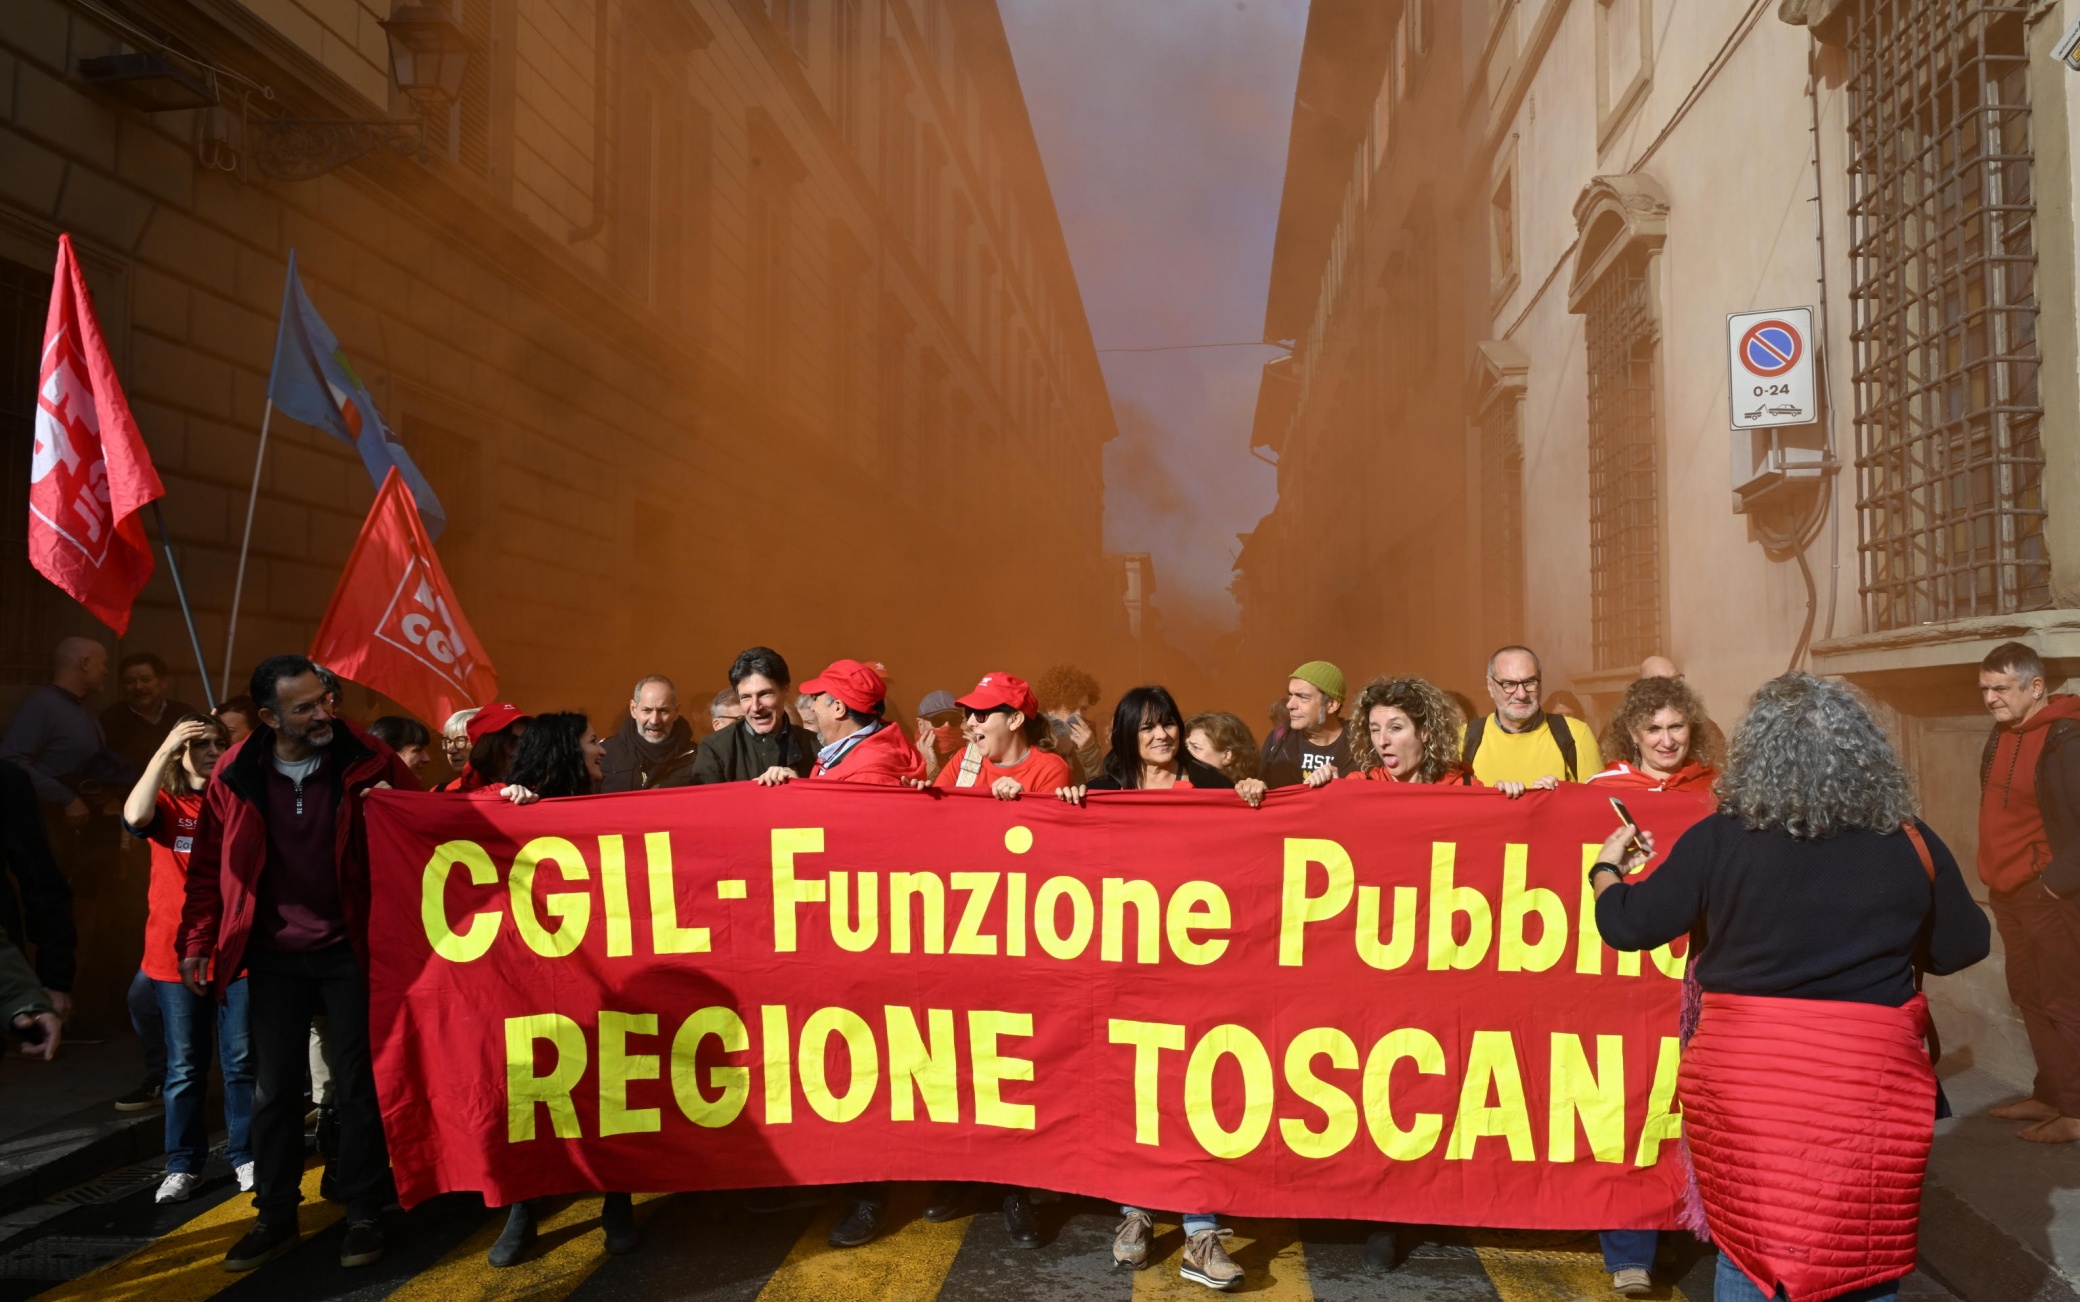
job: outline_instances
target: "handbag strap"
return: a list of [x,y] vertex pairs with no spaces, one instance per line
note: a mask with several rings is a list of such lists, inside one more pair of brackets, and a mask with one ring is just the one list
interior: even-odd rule
[[1912,819],[1901,824],[1901,829],[1912,844],[1928,879],[1933,883],[1936,871],[1931,852],[1916,823]]

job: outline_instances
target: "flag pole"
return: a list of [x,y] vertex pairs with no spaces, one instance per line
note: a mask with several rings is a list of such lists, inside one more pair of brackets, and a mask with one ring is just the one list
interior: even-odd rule
[[177,599],[184,617],[208,707],[213,713],[217,706],[218,695],[211,687],[196,626],[179,572],[160,501],[155,498],[151,504],[154,519],[157,525]]
[[241,543],[227,630],[227,642],[219,695],[228,698],[238,620],[258,492],[271,418],[274,407],[270,395],[266,403]]

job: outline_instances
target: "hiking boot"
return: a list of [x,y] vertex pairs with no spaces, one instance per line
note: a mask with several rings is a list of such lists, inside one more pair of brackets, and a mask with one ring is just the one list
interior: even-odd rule
[[359,1267],[373,1264],[381,1259],[385,1250],[385,1237],[380,1225],[375,1219],[355,1220],[349,1224],[341,1248],[340,1263],[342,1267]]
[[192,1197],[201,1182],[201,1178],[195,1174],[183,1172],[168,1172],[154,1196],[155,1204],[162,1205],[185,1201]]
[[935,1184],[930,1191],[922,1216],[925,1221],[932,1223],[943,1223],[957,1218],[965,1209],[968,1187],[965,1182],[942,1181]]
[[114,1101],[114,1109],[123,1112],[132,1112],[149,1110],[160,1106],[163,1099],[163,1084],[161,1080],[148,1076],[133,1090]]
[[1652,1291],[1652,1282],[1648,1271],[1642,1268],[1632,1267],[1615,1272],[1612,1277],[1612,1286],[1615,1292],[1624,1297],[1645,1297]]
[[1041,1244],[1040,1230],[1028,1196],[1022,1191],[1006,1194],[1003,1203],[1003,1212],[1007,1235],[1014,1246],[1027,1249],[1038,1248]]
[[511,1205],[505,1227],[487,1253],[488,1265],[497,1268],[508,1268],[521,1261],[536,1239],[536,1224],[532,1203],[523,1201]]
[[296,1246],[300,1238],[298,1227],[293,1222],[277,1226],[258,1222],[230,1251],[223,1260],[222,1267],[226,1272],[239,1273],[251,1271],[280,1256]]
[[883,1222],[884,1206],[864,1199],[854,1200],[846,1216],[831,1230],[827,1241],[831,1247],[848,1248],[864,1245],[879,1235]]
[[1112,1247],[1112,1255],[1115,1266],[1137,1271],[1147,1267],[1153,1220],[1149,1213],[1141,1211],[1124,1213],[1116,1232]]
[[626,1255],[635,1251],[640,1240],[633,1219],[631,1194],[610,1192],[603,1195],[602,1220],[606,1252],[615,1255]]
[[1219,1227],[1201,1231],[1189,1237],[1181,1259],[1180,1274],[1184,1278],[1221,1291],[1235,1290],[1242,1283],[1244,1272],[1227,1254],[1223,1242],[1233,1231]]

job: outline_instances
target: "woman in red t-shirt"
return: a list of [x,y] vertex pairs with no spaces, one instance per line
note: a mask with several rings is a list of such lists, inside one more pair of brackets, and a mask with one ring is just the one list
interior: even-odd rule
[[1711,793],[1718,781],[1719,737],[1696,693],[1681,678],[1651,677],[1634,681],[1603,735],[1603,754],[1611,758],[1609,768],[1587,780],[1601,787]]
[[189,858],[211,772],[231,738],[221,719],[189,713],[176,722],[125,799],[122,814],[125,829],[150,843],[151,860],[142,972],[151,982],[162,1017],[166,1049],[164,1091],[166,1174],[154,1199],[161,1204],[185,1201],[198,1189],[209,1146],[204,1110],[213,1037],[221,1068],[228,1157],[242,1192],[253,1189],[254,1169],[250,1138],[253,1086],[246,1003],[247,984],[243,976],[228,985],[222,1006],[192,992],[180,980],[175,940],[185,901]]
[[975,689],[955,702],[964,714],[964,730],[969,740],[966,749],[948,758],[932,785],[944,789],[978,788],[989,790],[1000,800],[1014,800],[1027,791],[1050,796],[1073,781],[1069,763],[1055,752],[1051,723],[1039,710],[1036,698],[1025,680],[1002,672],[984,674]]

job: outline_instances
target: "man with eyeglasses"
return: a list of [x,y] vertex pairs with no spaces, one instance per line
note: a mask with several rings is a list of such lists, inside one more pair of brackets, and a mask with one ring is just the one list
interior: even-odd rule
[[348,1267],[372,1265],[385,1251],[378,1214],[395,1198],[372,1072],[366,963],[370,886],[367,840],[361,831],[366,794],[377,787],[418,788],[411,771],[389,747],[336,715],[337,695],[326,671],[303,656],[279,655],[261,662],[250,682],[259,717],[256,728],[222,757],[208,783],[192,852],[178,944],[180,979],[196,994],[218,998],[238,976],[247,976],[249,1032],[254,1071],[255,1226],[229,1251],[222,1265],[231,1272],[251,1271],[296,1246],[305,1152],[303,1090],[313,1016],[326,1016],[340,1132],[334,1169],[347,1215],[339,1262]]
[[1487,665],[1487,689],[1496,709],[1492,715],[1469,722],[1463,740],[1463,757],[1473,768],[1476,779],[1486,786],[1516,785],[1525,788],[1549,788],[1561,781],[1575,782],[1604,768],[1594,735],[1581,720],[1542,710],[1541,665],[1534,651],[1522,646],[1507,646],[1493,653]]

